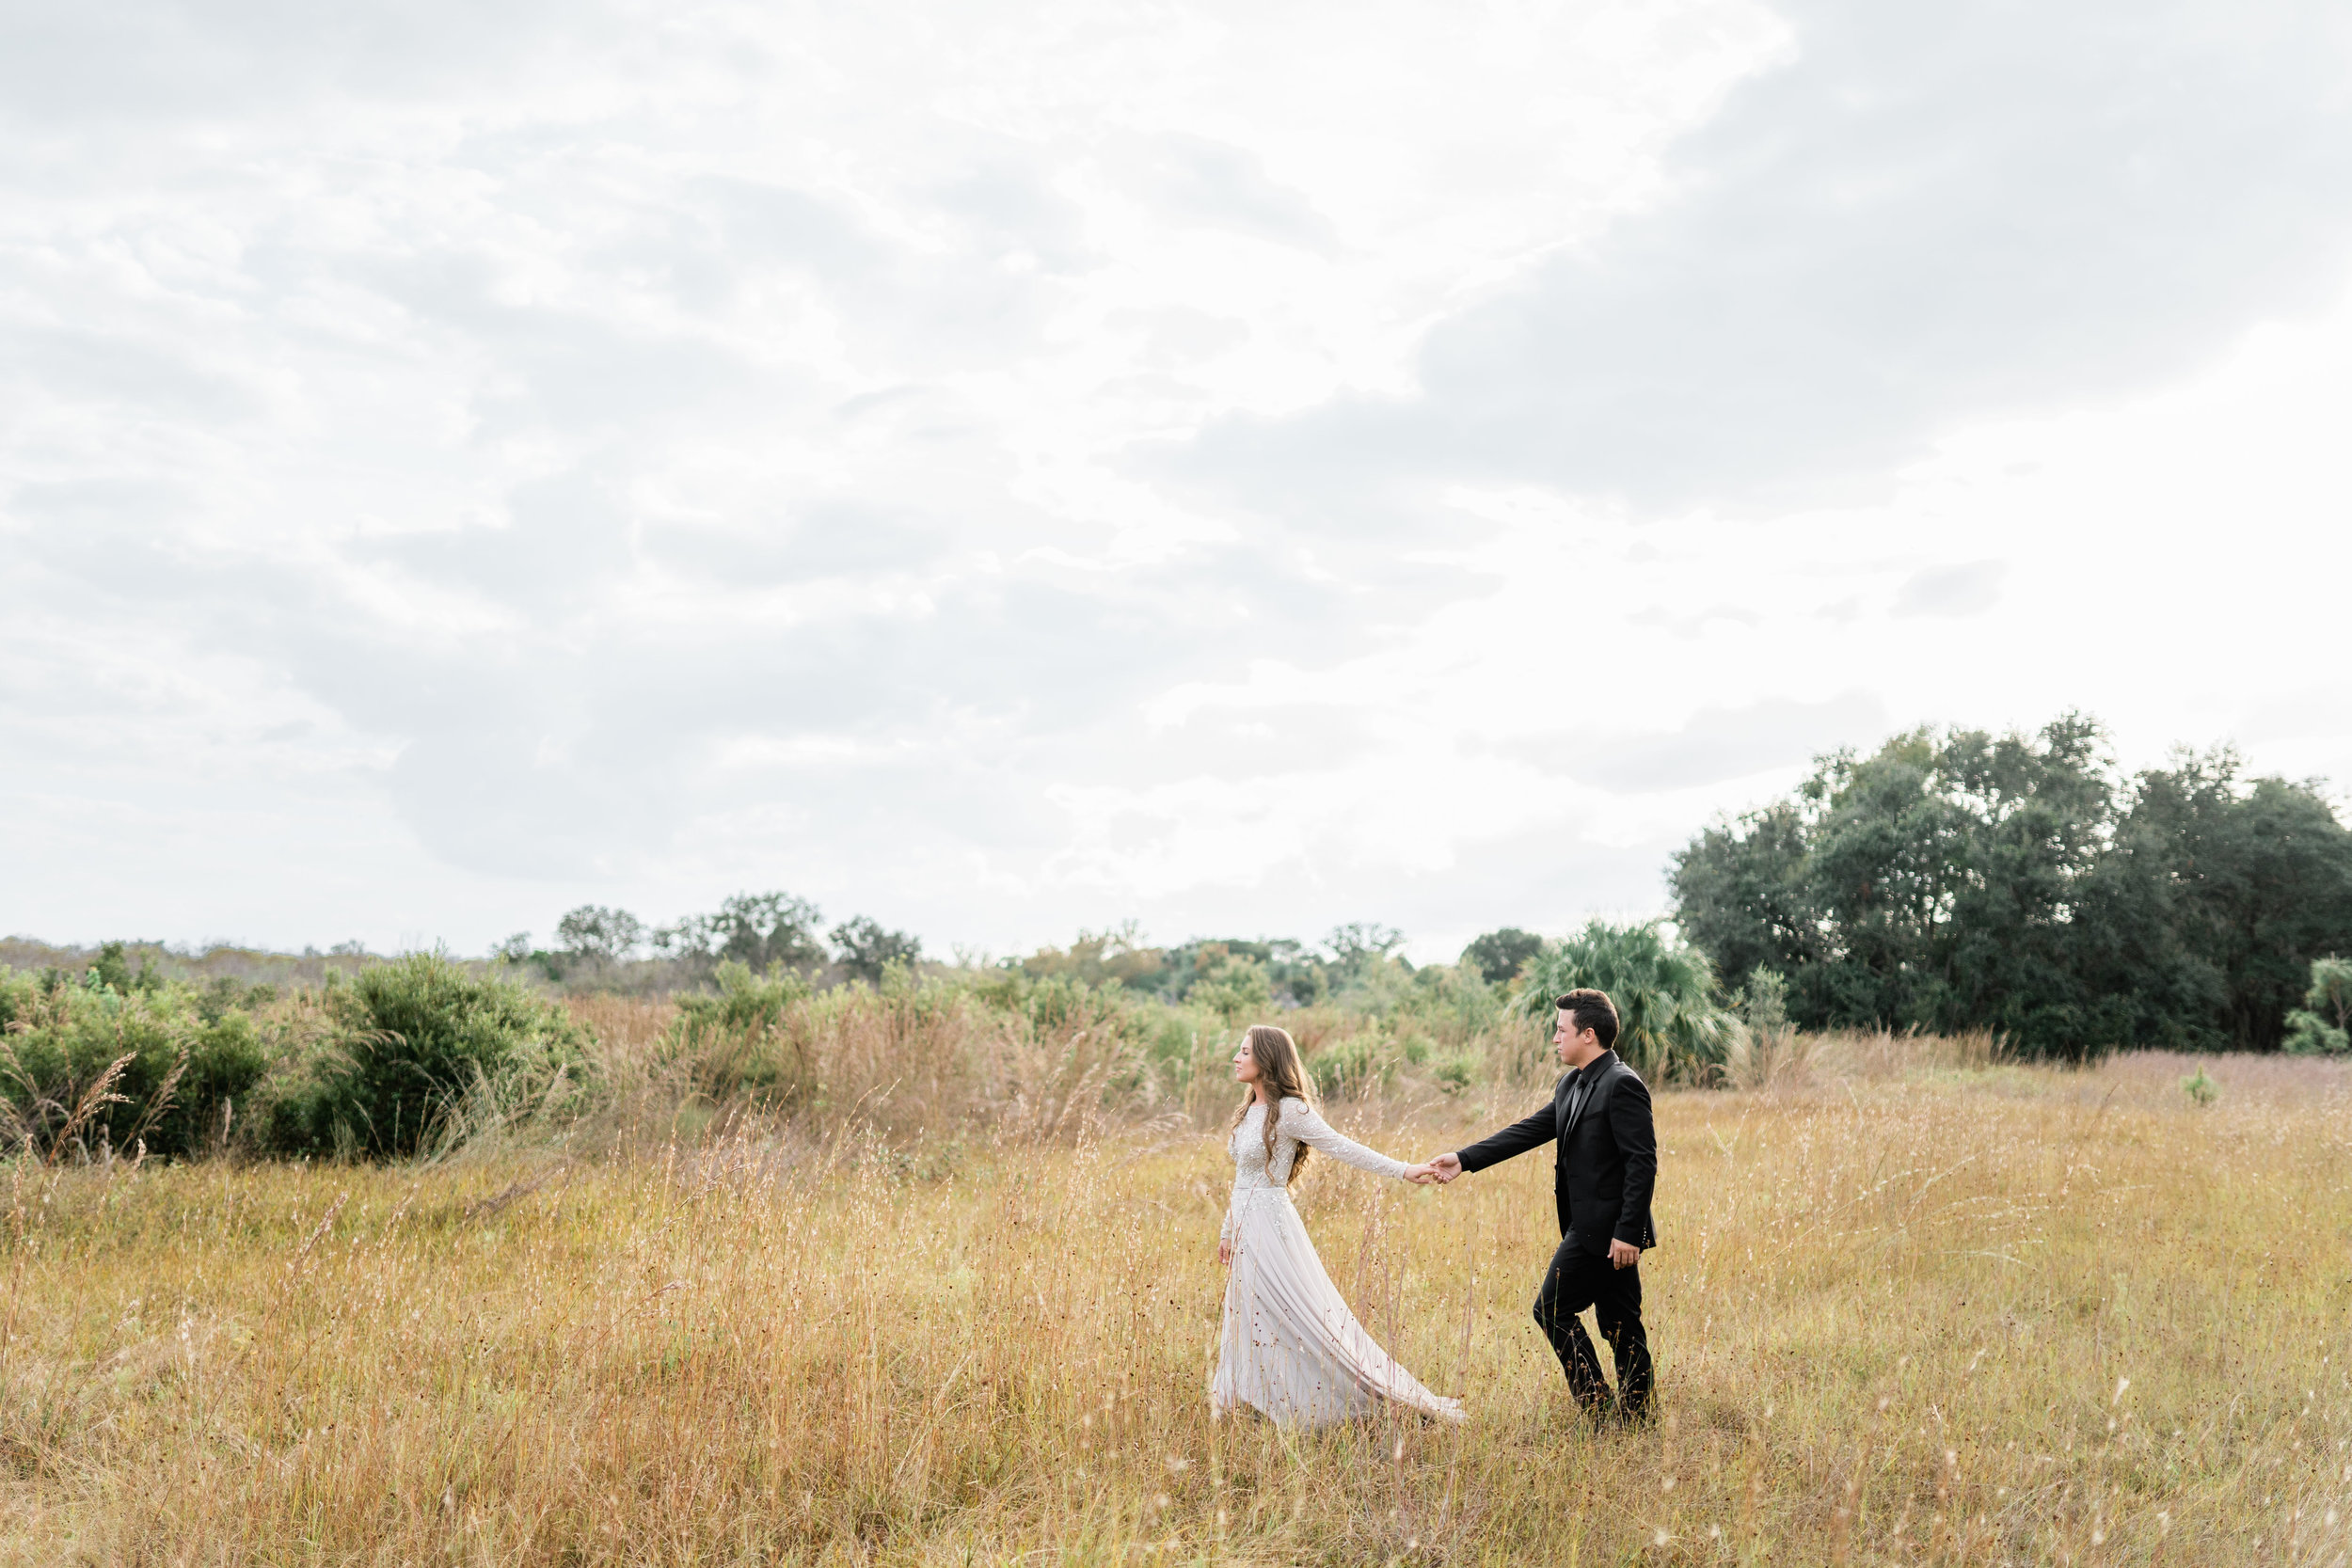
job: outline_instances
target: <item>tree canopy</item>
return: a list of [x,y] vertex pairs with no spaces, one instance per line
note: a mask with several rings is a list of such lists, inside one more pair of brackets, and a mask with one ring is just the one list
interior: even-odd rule
[[795,970],[822,964],[828,956],[817,934],[820,916],[817,906],[803,898],[780,891],[757,895],[740,894],[725,899],[716,913],[688,918],[653,934],[656,949],[707,970],[723,961],[741,962],[757,974],[778,964]]
[[909,932],[888,929],[870,916],[858,916],[838,926],[830,934],[837,961],[850,975],[878,983],[887,966],[895,963],[912,966],[921,958],[920,940]]
[[1489,985],[1503,985],[1513,980],[1525,963],[1544,949],[1542,937],[1517,927],[1507,927],[1482,934],[1467,944],[1460,956],[1460,961],[1475,967]]
[[2313,958],[2352,948],[2352,838],[2315,784],[2243,778],[2233,752],[2177,753],[2171,766],[2122,779],[2105,755],[2103,732],[2087,717],[2067,714],[2032,736],[1920,729],[1892,737],[1871,755],[1835,752],[1790,796],[1704,832],[1676,856],[1671,876],[1679,927],[1733,986],[1762,967],[1788,977],[1789,1016],[1808,1027],[1880,1024],[1942,1030],[1990,1027],[2027,1051],[2074,1057],[2121,1044],[2276,1050],[2308,986]]

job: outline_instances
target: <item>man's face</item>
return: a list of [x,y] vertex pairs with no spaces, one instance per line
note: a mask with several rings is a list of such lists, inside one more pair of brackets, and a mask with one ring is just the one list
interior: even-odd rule
[[1558,1010],[1553,1043],[1561,1065],[1574,1069],[1586,1065],[1601,1053],[1597,1034],[1592,1028],[1579,1028],[1574,1014],[1567,1010]]

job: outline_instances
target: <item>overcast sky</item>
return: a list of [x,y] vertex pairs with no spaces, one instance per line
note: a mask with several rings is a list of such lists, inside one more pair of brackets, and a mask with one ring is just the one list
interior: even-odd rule
[[2352,781],[2352,16],[2341,4],[1650,0],[1621,4],[628,4],[357,0],[337,6],[37,0],[0,7],[0,928],[45,937],[484,948],[589,900],[663,921],[770,887],[998,955],[1133,916],[1158,941],[1390,922],[1439,959],[1479,930],[1662,909],[1666,857],[1704,823],[1788,789],[1818,752],[1924,721],[2028,728],[2076,706],[2105,720],[2125,767],[2228,740],[2259,770]]

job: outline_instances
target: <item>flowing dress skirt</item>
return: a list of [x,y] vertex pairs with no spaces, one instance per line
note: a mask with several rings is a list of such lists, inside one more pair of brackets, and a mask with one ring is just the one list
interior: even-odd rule
[[1359,1323],[1331,1282],[1287,1191],[1274,1187],[1243,1194],[1224,1309],[1219,1363],[1210,1387],[1215,1416],[1250,1405],[1280,1424],[1321,1425],[1367,1414],[1382,1400],[1456,1423],[1466,1418],[1459,1401],[1436,1396],[1394,1361]]

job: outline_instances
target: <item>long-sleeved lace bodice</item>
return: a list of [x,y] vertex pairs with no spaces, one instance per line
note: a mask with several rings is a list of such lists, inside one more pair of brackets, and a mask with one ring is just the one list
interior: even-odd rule
[[1283,1192],[1302,1143],[1347,1164],[1383,1177],[1402,1178],[1411,1166],[1356,1142],[1336,1132],[1303,1100],[1287,1097],[1280,1101],[1272,1161],[1267,1158],[1263,1132],[1264,1110],[1263,1102],[1253,1103],[1232,1133],[1228,1148],[1236,1166],[1232,1199],[1222,1234],[1232,1238],[1240,1206],[1253,1192]]

